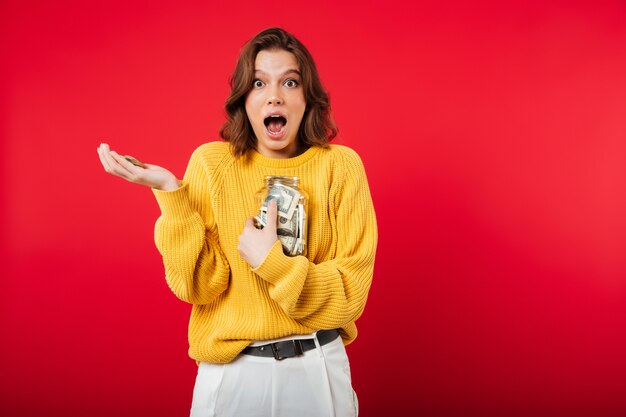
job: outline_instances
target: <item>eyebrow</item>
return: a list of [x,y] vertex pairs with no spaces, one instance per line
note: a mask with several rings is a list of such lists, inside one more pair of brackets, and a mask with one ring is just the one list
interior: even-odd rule
[[[283,77],[289,74],[294,73],[301,77],[302,76],[300,71],[296,69],[289,69],[279,75],[281,76],[279,77]],[[258,69],[255,69],[255,74],[257,73],[268,74],[262,70]]]

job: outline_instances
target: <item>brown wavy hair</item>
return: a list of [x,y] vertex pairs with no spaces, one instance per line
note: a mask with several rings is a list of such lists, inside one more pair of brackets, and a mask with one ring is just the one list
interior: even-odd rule
[[230,142],[234,153],[238,157],[246,154],[249,150],[256,149],[256,138],[245,109],[245,101],[248,94],[253,87],[253,82],[255,78],[255,60],[258,53],[263,50],[284,50],[293,54],[299,64],[306,107],[298,133],[298,141],[307,146],[319,145],[325,147],[337,135],[338,130],[332,118],[329,97],[320,80],[313,58],[303,44],[291,34],[280,28],[269,28],[259,33],[245,44],[239,55],[238,61],[230,82],[231,92],[225,103],[225,108],[227,119],[220,130],[220,135],[225,141]]

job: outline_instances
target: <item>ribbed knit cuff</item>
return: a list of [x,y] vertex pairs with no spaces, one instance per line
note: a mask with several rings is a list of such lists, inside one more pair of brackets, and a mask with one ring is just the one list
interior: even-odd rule
[[286,256],[283,252],[281,242],[277,240],[264,260],[257,268],[252,269],[258,276],[272,284],[276,284],[282,278],[297,276],[306,276],[308,265],[308,261],[304,256],[292,257]]
[[164,191],[156,189],[152,189],[163,216],[182,219],[190,217],[194,213],[191,207],[188,192],[188,183],[181,181],[181,187],[172,191]]

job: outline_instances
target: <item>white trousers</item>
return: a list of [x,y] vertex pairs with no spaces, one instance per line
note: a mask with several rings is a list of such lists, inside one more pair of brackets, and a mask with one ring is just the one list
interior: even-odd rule
[[193,394],[191,417],[356,417],[358,413],[358,401],[352,387],[349,364],[345,349],[340,337],[321,347],[315,337],[317,348],[306,352],[301,356],[280,360],[241,354],[232,362],[225,364],[200,363]]

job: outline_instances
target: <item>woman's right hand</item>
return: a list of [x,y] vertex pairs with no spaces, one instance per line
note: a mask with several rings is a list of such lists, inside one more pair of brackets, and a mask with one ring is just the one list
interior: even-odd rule
[[115,151],[111,151],[108,144],[102,143],[97,149],[102,165],[107,173],[123,178],[128,181],[134,183],[148,186],[159,190],[170,191],[178,189],[180,185],[175,175],[166,169],[152,164],[144,164],[145,168],[136,166]]

